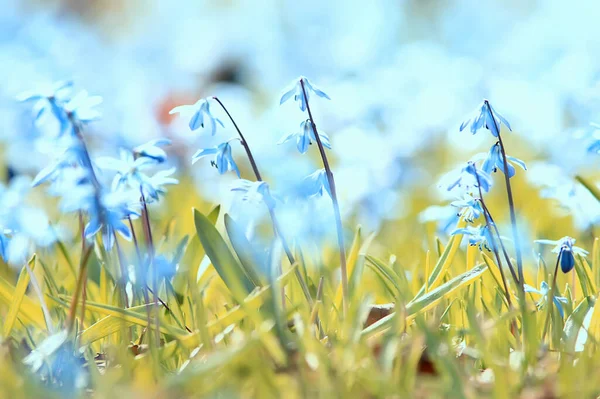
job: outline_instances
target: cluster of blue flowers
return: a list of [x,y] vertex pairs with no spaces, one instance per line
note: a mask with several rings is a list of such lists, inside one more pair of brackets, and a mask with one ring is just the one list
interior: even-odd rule
[[[34,119],[41,124],[44,118],[55,118],[59,127],[55,137],[59,151],[55,161],[40,171],[33,181],[32,186],[50,183],[49,194],[61,197],[61,211],[66,212],[75,212],[88,217],[82,235],[91,242],[97,233],[101,231],[103,244],[107,250],[111,250],[115,242],[117,232],[126,239],[131,239],[132,234],[126,221],[138,217],[141,206],[140,198],[144,201],[158,201],[160,195],[166,192],[165,185],[176,184],[177,180],[171,177],[175,169],[161,170],[150,176],[144,171],[166,162],[167,156],[162,147],[171,142],[164,139],[154,140],[130,150],[121,149],[119,158],[102,157],[92,160],[86,144],[84,129],[87,124],[102,116],[96,107],[103,100],[97,96],[89,96],[85,90],[73,95],[72,84],[61,82],[38,91],[25,93],[18,98],[22,101],[33,101]],[[104,184],[101,178],[108,171],[116,172],[112,184]]]

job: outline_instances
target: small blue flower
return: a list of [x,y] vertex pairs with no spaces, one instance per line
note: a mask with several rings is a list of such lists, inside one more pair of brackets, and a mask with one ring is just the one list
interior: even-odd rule
[[171,145],[171,140],[164,138],[155,139],[134,148],[133,153],[138,157],[144,157],[152,159],[159,163],[165,162],[167,158],[167,154],[161,147]]
[[98,119],[101,117],[101,113],[93,108],[102,103],[102,97],[98,96],[90,96],[86,90],[82,90],[68,102],[64,106],[65,111],[77,121],[87,123]]
[[462,199],[454,201],[450,204],[453,206],[461,209],[461,214],[465,220],[470,223],[473,223],[475,219],[479,218],[483,211],[481,204],[478,198],[473,197],[470,193],[465,193]]
[[170,176],[176,171],[175,167],[169,169],[156,172],[155,174],[149,177],[144,176],[144,180],[142,186],[142,190],[147,202],[159,201],[159,195],[164,195],[168,190],[163,186],[170,185],[175,185],[179,183],[179,180]]
[[211,135],[215,135],[217,127],[217,123],[223,127],[225,126],[220,120],[211,114],[209,99],[200,99],[195,104],[178,106],[172,109],[168,114],[173,114],[177,113],[185,115],[191,115],[189,126],[192,131],[194,131],[201,127],[204,128],[205,124],[205,116],[208,120]]
[[116,171],[112,186],[113,190],[119,190],[126,184],[135,189],[139,189],[143,184],[146,177],[142,172],[156,163],[155,159],[146,157],[141,157],[135,158],[133,153],[125,149],[120,149],[119,154],[121,158],[104,157],[100,157],[95,160],[95,164],[102,170]]
[[322,195],[325,190],[331,198],[331,193],[327,176],[325,169],[320,169],[304,178],[301,183],[301,187],[302,195],[306,197],[310,197],[318,195]]
[[456,235],[460,234],[469,236],[469,245],[473,246],[478,245],[480,250],[484,248],[489,251],[493,250],[495,241],[492,236],[489,228],[486,224],[481,226],[477,227],[468,226],[464,228],[460,228],[456,229],[449,234]]
[[[282,144],[290,140],[295,137],[298,151],[303,155],[308,150],[308,146],[312,144],[313,141],[316,141],[314,130],[311,123],[309,119],[307,119],[300,124],[300,131],[288,134],[281,139],[277,144]],[[319,135],[321,142],[325,148],[331,149],[331,145],[328,137],[324,132],[319,132]]]
[[242,201],[255,202],[264,201],[269,208],[273,208],[275,205],[275,199],[271,196],[268,184],[263,181],[257,181],[253,182],[243,179],[238,180],[234,181],[231,187],[231,191],[240,193]]
[[466,166],[462,169],[457,179],[447,187],[447,191],[451,191],[453,189],[457,186],[466,188],[477,187],[481,186],[481,189],[485,192],[489,192],[493,183],[490,175],[482,170],[476,168],[474,162],[468,162]]
[[[547,301],[548,295],[550,288],[548,284],[543,280],[541,284],[539,290],[533,287],[526,284],[524,286],[524,291],[530,293],[535,293],[543,296],[541,301],[537,303],[538,308],[542,306],[543,302]],[[561,318],[564,318],[564,311],[562,305],[563,303],[566,304],[568,303],[568,298],[554,295],[556,296],[553,297],[553,301],[559,311]]]
[[[301,76],[293,82],[291,86],[282,96],[280,100],[280,105],[287,101],[293,96],[295,101],[299,101],[299,106],[302,111],[306,111],[308,101],[311,93],[313,93],[320,97],[325,98],[330,100],[329,96],[310,82],[306,77]],[[302,86],[301,82],[303,82],[305,87],[306,95],[306,99],[303,93]]]
[[74,347],[72,340],[69,340],[69,334],[67,330],[63,330],[47,337],[42,341],[32,350],[30,354],[23,359],[23,364],[29,368],[31,372],[37,375],[47,388],[51,388],[59,392],[61,397],[76,397],[89,385],[89,374],[86,370],[85,364],[86,362],[82,356]]
[[453,209],[449,206],[432,205],[419,213],[418,218],[420,223],[437,222],[437,230],[445,234],[449,234],[451,228],[454,228],[460,219],[460,215]]
[[589,253],[580,247],[574,246],[576,239],[566,236],[558,240],[549,240],[543,239],[534,241],[537,243],[545,245],[554,245],[552,252],[557,253],[560,258],[561,269],[563,273],[567,273],[572,270],[575,264],[574,254],[585,256]]
[[17,96],[17,101],[24,102],[35,101],[33,106],[34,122],[39,122],[49,112],[54,116],[59,123],[59,136],[66,132],[70,125],[68,116],[64,106],[69,100],[73,84],[69,81],[61,81],[56,83],[42,86],[37,90],[32,90],[24,92]]
[[139,201],[136,195],[132,192],[108,192],[101,194],[99,199],[94,195],[82,198],[81,209],[85,211],[89,215],[90,219],[84,230],[84,234],[87,239],[90,239],[101,230],[103,246],[109,251],[113,248],[115,237],[115,231],[127,240],[131,240],[131,232],[127,224],[122,220],[132,216],[140,216],[135,207],[139,206]]
[[240,177],[240,173],[232,155],[232,150],[228,140],[215,147],[202,149],[198,150],[192,157],[192,164],[204,157],[211,155],[215,156],[211,163],[212,166],[216,167],[220,174],[224,174],[228,171],[235,171],[239,178]]
[[510,130],[512,130],[509,123],[503,116],[496,112],[487,99],[485,99],[479,109],[477,116],[470,118],[462,123],[459,130],[462,131],[469,125],[471,126],[470,131],[474,134],[483,127],[490,131],[494,137],[498,137],[500,125],[503,124]]
[[[482,165],[482,170],[487,173],[490,174],[497,171],[499,169],[506,174],[504,168],[504,164],[501,151],[500,144],[496,143],[491,147],[489,152]],[[521,160],[511,156],[507,156],[508,176],[510,179],[514,176],[516,172],[514,166],[512,166],[510,162],[512,162],[520,166],[523,170],[527,170],[525,163]]]

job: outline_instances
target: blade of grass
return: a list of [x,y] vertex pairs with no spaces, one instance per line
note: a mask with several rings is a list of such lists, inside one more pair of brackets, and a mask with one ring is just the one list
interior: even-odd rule
[[[9,311],[4,321],[3,336],[5,337],[9,337],[16,320],[28,286],[30,281],[30,277],[27,270],[24,266],[20,272],[13,296],[13,300],[10,306]],[[30,270],[34,270],[36,262],[35,261],[36,257],[34,255],[29,262]]]
[[240,302],[256,287],[248,277],[227,246],[223,238],[208,218],[197,210],[193,209],[194,219],[197,235],[207,255],[211,261],[215,269],[233,295],[236,300]]
[[[433,307],[450,294],[458,289],[467,287],[479,278],[487,269],[487,265],[480,264],[471,270],[460,275],[431,291],[427,294],[420,297],[417,297],[406,305],[407,320],[413,319],[417,315]],[[366,328],[362,332],[363,337],[369,337],[390,327],[391,322],[395,313],[392,313]]]

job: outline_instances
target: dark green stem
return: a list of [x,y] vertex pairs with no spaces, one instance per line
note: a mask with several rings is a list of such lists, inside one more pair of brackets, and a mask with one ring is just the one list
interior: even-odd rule
[[317,129],[310,107],[303,77],[300,82],[309,117],[310,121],[319,150],[326,173],[328,182],[330,189],[336,224],[337,236],[340,255],[341,279],[343,298],[343,305],[344,315],[348,304],[348,281],[345,249],[342,223],[340,210],[336,190],[335,182],[331,168]]
[[515,208],[510,180],[510,178],[506,172],[508,171],[508,162],[505,149],[500,132],[500,128],[492,112],[491,106],[487,100],[484,101],[492,120],[495,126],[496,132],[498,132],[498,140],[500,147],[503,163],[505,173],[504,174],[509,207],[512,228],[513,238],[515,245],[519,285],[520,290],[524,291],[524,280],[521,249],[520,240],[516,218]]
[[[212,97],[221,107],[223,109],[234,126],[240,138],[241,143],[244,148],[252,168],[257,181],[263,181],[254,157],[244,136],[233,118],[225,106],[218,97]],[[279,237],[287,257],[291,265],[294,265],[296,262],[289,245],[283,234],[274,210],[272,206],[267,205],[272,222],[275,235]],[[296,266],[295,273],[304,295],[310,306],[313,306],[313,300],[307,285],[298,268]]]

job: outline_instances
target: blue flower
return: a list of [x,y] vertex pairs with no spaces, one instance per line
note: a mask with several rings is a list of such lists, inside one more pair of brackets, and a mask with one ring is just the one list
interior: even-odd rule
[[228,171],[235,171],[239,178],[240,176],[240,172],[234,160],[233,160],[231,147],[228,140],[215,147],[202,149],[198,150],[192,157],[192,164],[204,157],[211,155],[215,156],[211,163],[212,166],[216,167],[220,174],[224,174]]
[[80,122],[88,122],[100,119],[101,113],[93,108],[102,103],[102,97],[98,96],[90,96],[86,90],[82,90],[68,102],[64,106],[65,111],[76,120]]
[[491,188],[493,182],[491,176],[487,173],[480,169],[476,168],[474,162],[468,162],[466,166],[462,168],[458,178],[447,187],[447,190],[450,191],[457,186],[467,188],[475,187],[476,189],[479,185],[484,192],[488,192]]
[[301,187],[302,195],[306,197],[310,197],[318,195],[322,195],[325,190],[331,198],[331,193],[327,176],[325,169],[320,169],[304,178],[301,183]]
[[18,176],[12,180],[8,188],[0,183],[0,254],[5,261],[14,266],[22,266],[33,251],[34,246],[46,247],[54,243],[56,239],[56,234],[43,210],[27,205],[26,196],[30,189],[30,181],[28,177]]
[[[491,147],[489,152],[482,165],[482,170],[487,173],[490,174],[497,171],[499,169],[506,174],[504,168],[504,164],[501,151],[500,144],[496,143]],[[527,170],[525,163],[521,160],[511,156],[507,156],[508,176],[510,179],[514,176],[516,172],[514,166],[512,166],[510,162],[512,162],[520,166],[523,170]]]
[[478,198],[473,197],[470,193],[465,193],[462,199],[454,201],[450,204],[453,206],[461,209],[461,213],[463,217],[467,222],[471,223],[480,216],[483,211],[481,204]]
[[263,181],[257,181],[253,182],[244,179],[240,179],[233,182],[230,190],[240,194],[243,201],[254,202],[264,201],[269,208],[273,208],[275,205],[275,201],[270,193],[268,184]]
[[61,331],[47,337],[42,341],[23,359],[23,363],[49,387],[57,389],[61,397],[72,397],[79,396],[78,393],[82,392],[89,383],[89,375],[85,367],[85,359],[75,349],[73,343],[69,338],[69,334],[67,330],[61,330]]
[[101,193],[99,199],[94,195],[89,195],[82,198],[80,209],[83,210],[89,215],[90,219],[84,230],[84,234],[87,239],[91,239],[97,233],[101,231],[103,244],[108,251],[113,248],[115,237],[115,231],[127,240],[131,240],[131,232],[127,224],[123,220],[131,216],[139,216],[139,213],[133,208],[139,206],[139,202],[136,195],[131,192],[108,192],[106,193]]
[[95,160],[95,164],[103,170],[108,170],[115,171],[116,173],[113,183],[113,189],[117,190],[127,183],[133,188],[138,189],[143,183],[145,176],[141,171],[148,168],[157,162],[154,158],[142,157],[135,158],[133,153],[125,149],[120,149],[119,153],[120,157],[118,158],[106,157],[100,157]]
[[168,114],[173,114],[177,113],[187,115],[191,114],[192,115],[189,122],[189,126],[192,131],[194,131],[201,127],[204,128],[205,124],[205,116],[208,120],[210,132],[211,130],[211,135],[215,135],[217,127],[217,123],[224,127],[223,123],[211,114],[209,99],[200,99],[195,104],[178,106],[172,109]]
[[437,222],[437,230],[446,234],[449,234],[450,229],[456,226],[460,219],[460,215],[458,215],[456,211],[449,206],[432,205],[419,213],[418,218],[420,223]]
[[17,101],[24,102],[35,101],[33,106],[34,122],[39,122],[49,112],[54,116],[59,123],[59,136],[66,132],[70,125],[69,118],[64,106],[69,100],[72,88],[72,82],[66,81],[62,81],[49,85],[45,85],[37,90],[26,91],[17,96]]
[[157,172],[151,178],[142,171],[153,167],[157,164],[166,161],[167,155],[165,151],[158,147],[158,145],[163,145],[171,142],[165,139],[158,139],[134,148],[133,152],[123,149],[120,152],[120,158],[102,157],[96,159],[95,163],[102,169],[115,171],[116,172],[112,185],[112,190],[120,190],[126,186],[132,189],[140,191],[147,200],[158,200],[160,195],[166,193],[165,185],[177,184],[178,180],[169,176],[174,173],[176,169],[174,168]]
[[537,243],[545,245],[554,245],[552,252],[557,253],[560,258],[561,269],[563,273],[567,273],[572,270],[575,264],[574,254],[585,256],[589,253],[580,247],[574,246],[576,239],[566,236],[558,240],[549,240],[543,239],[534,241]]
[[138,215],[137,209],[139,205],[139,191],[126,191],[110,192],[92,183],[83,169],[79,168],[71,168],[74,173],[62,173],[60,181],[55,182],[54,193],[62,196],[61,207],[62,212],[83,212],[88,215],[89,221],[85,227],[84,234],[87,239],[92,239],[96,233],[101,232],[105,248],[110,251],[114,243],[115,232],[119,232],[125,239],[131,239],[131,232],[123,220],[130,216]]
[[153,175],[149,177],[144,176],[144,180],[142,186],[142,190],[147,201],[148,202],[152,202],[152,200],[158,201],[160,195],[164,195],[168,190],[163,186],[170,185],[174,185],[179,183],[179,180],[170,176],[176,171],[175,167],[169,169],[165,170],[161,170],[157,172]]
[[134,148],[133,151],[134,154],[139,157],[144,157],[152,159],[159,163],[165,162],[167,158],[167,154],[161,147],[171,145],[171,140],[164,138],[159,139],[155,139]]
[[503,124],[510,130],[512,130],[509,123],[503,116],[496,112],[487,99],[485,99],[479,109],[478,113],[474,118],[470,118],[462,123],[459,130],[462,131],[470,124],[470,131],[474,134],[483,127],[490,131],[494,137],[498,137],[500,125]]
[[[534,293],[542,295],[542,300],[536,306],[541,307],[543,303],[542,301],[547,301],[548,295],[550,288],[548,284],[543,280],[541,284],[539,290],[533,287],[526,284],[524,286],[524,291],[530,293]],[[568,298],[559,296],[554,296],[553,301],[559,311],[561,318],[564,318],[564,311],[562,305],[563,303],[566,304],[568,303]]]
[[468,226],[464,228],[460,228],[456,229],[449,234],[456,235],[460,234],[469,236],[469,245],[473,246],[478,245],[480,250],[484,248],[489,251],[494,249],[494,241],[489,228],[486,224],[481,226],[477,227]]
[[62,151],[51,164],[41,170],[35,177],[32,182],[32,188],[46,182],[54,182],[65,169],[73,169],[73,165],[81,165],[86,171],[89,167],[87,164],[87,158],[85,154],[85,148],[79,140],[66,136],[62,138],[67,141],[67,147],[61,149]]
[[[287,101],[293,96],[295,101],[299,101],[299,106],[302,111],[306,111],[308,101],[311,93],[313,93],[320,97],[325,98],[330,100],[329,96],[310,82],[306,77],[301,76],[293,82],[291,86],[282,96],[280,100],[280,105]],[[303,82],[305,87],[306,95],[306,99],[303,93],[302,86],[301,82]]]
[[[295,137],[298,151],[303,155],[308,150],[308,146],[312,144],[313,141],[316,141],[314,130],[311,123],[309,119],[307,119],[300,124],[300,131],[288,134],[281,139],[277,144],[282,144],[286,142]],[[321,142],[325,148],[331,149],[331,145],[328,137],[324,132],[319,132],[319,135]]]

